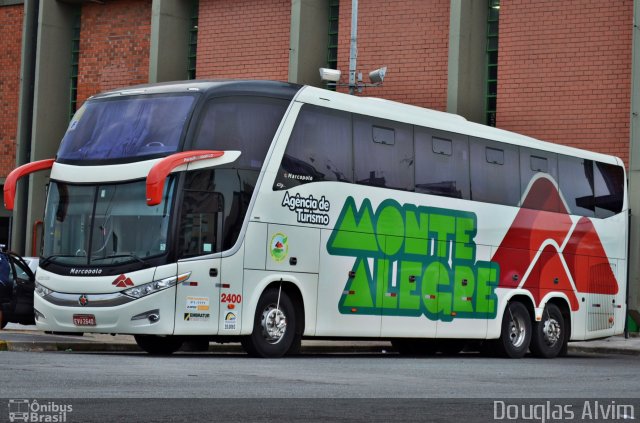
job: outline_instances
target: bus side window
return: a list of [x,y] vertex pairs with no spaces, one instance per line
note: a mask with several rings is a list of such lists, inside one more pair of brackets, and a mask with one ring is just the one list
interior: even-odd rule
[[407,124],[359,115],[354,115],[353,131],[354,137],[355,181],[359,184],[390,188],[408,191],[414,191],[414,168],[413,127]]
[[463,199],[470,199],[468,136],[455,134],[415,126],[415,155],[416,159],[415,172],[415,192],[430,194]]
[[507,144],[477,138],[473,138],[470,142],[470,150],[472,159],[470,168],[472,200],[512,206],[517,206],[520,201],[520,168],[518,147]]
[[539,210],[560,212],[565,209],[556,193],[557,189],[558,175],[558,154],[549,152],[522,147],[520,149],[520,156],[521,196],[523,200],[522,207]]
[[593,186],[593,161],[561,155],[559,155],[559,185],[561,194],[565,200],[569,208],[569,213],[589,217],[595,217],[594,195]]
[[214,190],[214,170],[209,170],[187,172],[184,190],[180,222],[179,241],[179,257],[188,257],[212,253],[220,251],[223,213],[223,197]]
[[612,216],[621,212],[623,207],[624,171],[622,167],[598,162],[594,162],[594,197],[596,218],[606,218]]
[[278,172],[273,189],[275,190],[288,189],[306,183],[326,181],[353,182],[353,151],[351,135],[352,130],[350,113],[309,105],[304,105],[296,121]]

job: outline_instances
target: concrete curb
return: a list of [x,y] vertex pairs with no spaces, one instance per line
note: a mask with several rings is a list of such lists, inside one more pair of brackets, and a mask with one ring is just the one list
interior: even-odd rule
[[578,353],[601,354],[607,354],[630,355],[640,355],[640,351],[638,350],[623,348],[596,346],[591,347],[587,346],[573,346],[569,345],[568,350],[570,352]]

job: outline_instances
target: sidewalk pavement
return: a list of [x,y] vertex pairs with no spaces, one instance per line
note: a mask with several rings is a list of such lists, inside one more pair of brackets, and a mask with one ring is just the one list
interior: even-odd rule
[[[82,336],[49,334],[36,330],[35,327],[10,324],[5,329],[0,331],[0,351],[40,352],[45,351],[90,352],[141,352],[131,335],[116,335],[87,333]],[[308,354],[339,353],[347,354],[352,353],[370,354],[375,353],[379,354],[394,353],[389,341],[334,341],[302,340],[302,353]],[[627,339],[622,336],[616,336],[600,340],[569,343],[569,353],[619,354],[632,355],[640,355],[640,337],[635,333]],[[209,352],[223,354],[244,352],[239,343],[220,344],[210,343]]]

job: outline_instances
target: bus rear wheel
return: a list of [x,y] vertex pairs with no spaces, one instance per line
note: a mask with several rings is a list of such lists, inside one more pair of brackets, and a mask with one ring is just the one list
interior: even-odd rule
[[170,355],[179,350],[181,347],[184,341],[180,336],[167,336],[145,335],[135,335],[134,337],[137,344],[144,351],[152,355]]
[[301,337],[296,328],[297,323],[294,304],[286,291],[274,288],[269,288],[262,295],[257,305],[252,333],[242,339],[241,343],[246,352],[252,357],[273,358],[278,358],[288,354],[295,353],[299,348]]
[[521,358],[525,355],[529,348],[532,334],[532,328],[530,315],[525,305],[519,302],[514,301],[509,303],[506,308],[503,317],[500,338],[495,341],[495,351],[499,356],[511,358]]
[[548,303],[545,307],[541,321],[534,323],[531,343],[530,348],[533,355],[542,358],[553,358],[559,355],[566,344],[566,332],[564,319],[560,310],[555,304]]

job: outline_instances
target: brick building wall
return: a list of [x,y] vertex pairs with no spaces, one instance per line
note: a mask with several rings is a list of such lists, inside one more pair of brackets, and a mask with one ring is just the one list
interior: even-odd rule
[[622,0],[604,3],[598,0],[585,0],[578,2],[503,0],[500,6],[498,75],[497,126],[545,140],[619,156],[628,164],[631,73],[631,53],[633,6],[633,0]]
[[23,5],[0,7],[0,57],[0,178],[4,178],[15,167],[16,155],[16,140],[17,136],[20,78],[23,11]]
[[285,81],[288,79],[291,0],[236,0],[234,1],[200,1],[198,24],[198,37],[196,75],[198,79],[214,78],[269,79]]
[[148,83],[151,18],[151,0],[112,0],[103,4],[84,3],[82,6],[78,87],[77,105],[79,106],[91,95],[110,89],[137,84]]
[[[447,98],[448,47],[449,39],[449,1],[433,0],[407,0],[400,2],[391,2],[380,0],[359,1],[358,14],[358,46],[357,69],[362,72],[364,82],[368,82],[368,72],[386,65],[388,70],[383,87],[365,89],[365,95],[385,98],[401,102],[446,111]],[[338,67],[343,73],[342,82],[348,82],[349,57],[351,30],[351,1],[341,1],[339,15]]]

